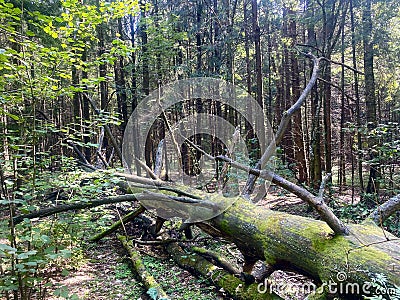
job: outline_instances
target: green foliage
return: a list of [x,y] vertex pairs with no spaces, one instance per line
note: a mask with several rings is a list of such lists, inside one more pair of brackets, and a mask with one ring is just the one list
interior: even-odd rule
[[[0,231],[7,234],[1,235],[0,252],[0,260],[3,267],[0,271],[1,275],[0,286],[0,293],[10,291],[18,291],[22,294],[26,294],[30,290],[34,291],[47,284],[46,270],[51,268],[62,269],[77,266],[82,260],[82,252],[81,248],[82,240],[100,228],[105,228],[113,222],[110,218],[110,213],[105,208],[96,208],[89,212],[80,212],[72,215],[68,214],[61,214],[39,222],[34,222],[27,220],[9,229],[6,221],[0,223]],[[67,158],[64,163],[64,172],[44,172],[37,178],[34,190],[31,182],[27,182],[25,186],[14,194],[22,198],[11,201],[3,200],[0,205],[1,210],[12,202],[13,205],[18,204],[21,213],[27,213],[43,206],[80,201],[89,201],[95,197],[100,197],[104,195],[116,195],[117,189],[113,183],[116,179],[110,177],[108,172],[97,172],[89,173],[78,170]],[[56,292],[66,299],[76,299],[76,296],[67,294],[64,287],[60,287]],[[53,193],[54,189],[58,193]]]
[[54,296],[60,297],[60,298],[68,300],[79,300],[79,297],[75,294],[73,294],[71,295],[67,287],[65,286],[59,286],[54,292]]
[[124,263],[116,266],[115,271],[115,278],[120,279],[128,278],[133,276],[131,269],[128,264]]
[[[209,300],[216,299],[214,288],[204,285],[208,280],[203,278],[199,279],[192,279],[186,282],[181,282],[181,276],[182,270],[173,265],[172,259],[169,261],[162,261],[156,258],[144,255],[143,260],[144,265],[161,285],[165,292],[173,298],[179,295],[179,299],[185,299],[189,300],[194,299],[200,299]],[[196,290],[192,288],[188,289],[188,287],[193,285],[196,286]],[[152,291],[151,291],[152,295],[157,295]]]
[[366,202],[359,202],[358,204],[354,205],[346,205],[342,207],[336,209],[336,211],[335,211],[339,217],[339,218],[350,221],[355,223],[359,223],[363,221],[372,211],[372,209],[368,207],[365,203]]

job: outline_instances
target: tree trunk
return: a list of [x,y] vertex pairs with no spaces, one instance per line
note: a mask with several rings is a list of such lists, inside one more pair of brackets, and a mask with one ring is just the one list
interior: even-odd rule
[[[360,288],[367,282],[371,282],[372,274],[383,274],[387,276],[387,284],[392,285],[400,285],[400,264],[398,258],[400,251],[400,246],[395,237],[369,221],[359,225],[349,225],[350,235],[346,236],[333,236],[333,231],[323,222],[307,218],[269,210],[263,207],[256,206],[240,198],[226,212],[210,221],[213,228],[219,230],[221,235],[236,244],[243,254],[250,257],[254,260],[262,260],[276,269],[285,269],[294,270],[308,275],[320,282],[328,282],[337,279],[339,275],[344,273],[346,277],[343,283],[358,283]],[[200,227],[207,231],[206,225]]]
[[[392,288],[400,285],[400,245],[397,238],[375,224],[388,217],[400,208],[400,195],[394,197],[381,206],[361,224],[348,224],[349,234],[345,235],[336,234],[325,222],[308,218],[275,211],[254,204],[241,197],[236,197],[234,204],[223,213],[208,221],[195,224],[202,230],[215,237],[222,237],[234,243],[245,257],[244,272],[250,272],[254,263],[258,260],[264,261],[271,270],[289,270],[310,276],[316,283],[325,287],[325,293],[331,296],[340,296],[345,299],[360,299],[362,295],[371,296],[378,290],[370,284],[376,276],[386,276],[386,288]],[[130,202],[135,200],[158,199],[179,201],[179,199],[189,200],[198,203],[195,198],[181,198],[168,195],[146,192],[133,195],[127,195],[95,200],[90,203],[86,202],[43,209],[44,210],[12,218],[15,224],[27,219],[48,216],[58,212],[87,208],[109,203]],[[236,280],[224,271],[215,277],[223,276],[228,282],[220,281],[215,283],[220,286],[229,283],[229,293],[233,294],[243,289],[248,293],[251,286],[244,286],[240,280]],[[238,297],[238,299],[265,299],[256,292],[269,289],[261,283],[257,289],[252,288],[254,296]],[[161,186],[163,181],[131,176],[136,181],[144,184],[153,183]],[[194,266],[194,259],[190,262],[175,251],[176,259],[184,264]],[[317,286],[308,286],[308,290],[315,291]],[[221,195],[212,200],[218,203],[225,200],[217,200]],[[139,192],[141,188],[135,188],[133,192]],[[213,273],[214,267],[207,269]]]
[[[114,64],[115,70],[114,69],[115,76],[115,80],[117,100],[118,105],[122,118],[123,122],[121,125],[121,131],[124,132],[129,117],[128,112],[127,96],[126,91],[125,69],[125,65],[123,56],[119,56],[118,60],[116,60]],[[122,40],[124,35],[123,28],[122,19],[120,18],[117,20],[118,24],[118,32]]]
[[[91,161],[91,150],[89,146],[86,144],[90,143],[90,129],[86,127],[90,122],[90,106],[89,101],[87,98],[87,88],[85,85],[84,91],[86,92],[82,94],[82,118],[85,123],[85,125],[83,131],[83,140],[86,145],[84,151],[86,160],[90,163]],[[87,49],[85,48],[82,55],[82,61],[85,62],[87,61]],[[82,79],[88,79],[88,73],[84,68],[82,71]]]
[[344,130],[346,119],[345,120],[346,115],[345,106],[345,69],[344,65],[345,61],[345,34],[344,30],[345,10],[342,14],[341,39],[341,64],[342,62],[341,71],[341,90],[342,88],[341,97],[341,114],[340,123],[339,154],[338,179],[339,187],[340,192],[344,184],[346,184],[346,174],[345,170],[346,162],[345,139],[345,134]]
[[[371,0],[366,0],[363,6],[362,24],[363,32],[364,62],[365,84],[366,117],[367,123],[367,127],[369,131],[373,130],[376,126],[377,122],[376,115],[376,98],[375,94],[374,65],[374,46],[372,34]],[[379,188],[377,179],[379,174],[379,166],[375,163],[370,163],[370,172],[366,192],[370,194],[376,194]],[[377,156],[374,151],[370,151],[369,155],[372,162]],[[369,138],[368,142],[370,150],[375,142],[373,138]],[[373,202],[367,204],[373,206]]]
[[142,4],[141,8],[140,19],[139,27],[141,40],[142,58],[142,91],[145,96],[150,94],[150,84],[149,63],[148,42],[146,18],[146,11],[144,6]]
[[[303,124],[302,111],[300,110],[294,114],[293,118],[292,129],[293,137],[294,155],[296,163],[296,170],[298,182],[302,184],[307,182],[307,167],[305,155],[305,149],[303,139]],[[292,98],[292,103],[294,103],[299,97],[301,93],[300,84],[300,75],[298,61],[293,50],[290,53],[291,76]],[[288,11],[289,21],[289,26],[288,31],[293,47],[296,43],[297,31],[295,17],[295,12],[291,10]]]
[[[283,46],[282,68],[281,83],[283,94],[282,104],[285,109],[289,108],[294,102],[292,99],[292,94],[291,90],[292,84],[290,68],[289,52],[288,45]],[[295,171],[293,167],[295,165],[294,148],[292,130],[293,122],[292,118],[289,123],[282,142],[284,151],[284,155],[283,160],[287,164],[289,169]],[[284,20],[282,28],[282,34],[285,38],[289,38],[289,25],[288,27],[289,20],[288,9],[284,8],[283,11],[283,16]]]
[[[321,100],[318,91],[318,85],[315,85],[311,92],[311,118],[312,120],[310,136],[310,152],[309,156],[310,160],[310,181],[314,189],[318,189],[319,186],[322,179],[322,172],[321,149],[321,127],[320,120]],[[309,46],[317,46],[315,28],[311,21],[307,28],[307,38]],[[307,1],[307,12],[310,18],[314,18],[314,10],[311,4],[311,1]]]
[[[359,86],[358,75],[356,71],[354,71],[354,86],[356,105],[356,113],[357,135],[357,148],[358,152],[357,155],[358,173],[361,193],[365,192],[364,191],[363,173],[362,160],[362,136],[360,131],[361,127],[361,118],[360,99]],[[351,18],[352,48],[352,58],[353,66],[354,70],[357,70],[357,65],[356,44],[355,23],[354,18],[353,1],[355,0],[350,0],[350,14]]]
[[[255,52],[255,63],[256,85],[256,100],[260,107],[264,110],[263,91],[262,65],[261,45],[260,38],[261,38],[260,27],[258,21],[258,7],[257,0],[251,0],[252,12],[252,25],[254,42]],[[255,120],[258,128],[263,132],[265,131],[265,127],[264,120]],[[265,145],[265,140],[264,136],[261,136],[260,145]]]

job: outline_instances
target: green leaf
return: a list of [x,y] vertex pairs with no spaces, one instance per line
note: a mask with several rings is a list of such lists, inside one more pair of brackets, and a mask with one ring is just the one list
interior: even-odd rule
[[38,252],[35,250],[29,250],[31,251],[24,252],[17,255],[18,258],[21,259],[25,259],[30,258],[28,257],[34,255]]
[[150,288],[146,293],[152,298],[150,299],[157,300],[158,292],[159,291],[155,288]]
[[13,114],[6,112],[6,115],[11,118],[15,120],[15,121],[19,121],[21,119],[19,117]]
[[5,251],[9,252],[7,253],[10,254],[15,254],[17,251],[17,249],[5,244],[0,243],[0,250]]
[[61,273],[62,276],[68,276],[70,272],[66,269],[63,269]]

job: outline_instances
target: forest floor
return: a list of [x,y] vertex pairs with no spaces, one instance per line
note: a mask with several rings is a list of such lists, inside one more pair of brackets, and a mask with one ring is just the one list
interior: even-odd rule
[[[114,237],[108,237],[95,244],[88,245],[84,251],[84,258],[80,266],[72,270],[65,277],[60,274],[52,278],[53,286],[59,285],[67,288],[70,296],[77,295],[76,299],[108,300],[113,299],[151,299],[144,291],[142,284],[136,279],[131,270],[130,262],[127,258],[126,253],[118,240]],[[150,249],[149,251],[142,249],[142,259],[147,268],[168,294],[174,299],[228,299],[217,293],[213,287],[209,287],[206,279],[198,279],[186,271],[181,269],[175,265],[166,257],[160,256],[156,254]],[[51,296],[45,299],[52,300],[66,299],[64,298],[55,296]],[[54,288],[52,292],[54,295]]]
[[[46,299],[50,300],[71,299],[91,299],[95,300],[112,299],[150,299],[143,287],[132,272],[130,262],[124,249],[114,233],[96,243],[90,243],[83,240],[74,251],[79,257],[74,259],[74,263],[55,269],[50,268],[45,271],[45,276],[50,284],[44,297],[33,297],[29,299]],[[207,278],[197,278],[188,272],[177,267],[161,247],[141,245],[137,250],[141,253],[144,265],[161,285],[168,295],[175,299],[191,299],[206,300],[229,299],[223,291],[217,289],[210,284]],[[269,208],[310,217],[317,217],[316,213],[310,211],[307,205],[293,195],[276,191],[272,190],[258,205]],[[277,271],[272,274],[272,281],[279,286],[285,286],[286,290],[278,291],[284,299],[302,299],[306,295],[293,288],[301,283],[310,281],[307,277],[294,273]],[[242,262],[241,255],[234,245],[212,240],[205,247],[213,250],[217,250],[239,269]],[[129,236],[137,238],[142,235],[143,225],[140,221],[133,221],[126,225],[125,229]],[[351,203],[351,194],[344,192],[338,201]]]
[[[84,248],[82,263],[65,276],[59,275],[52,278],[53,286],[63,286],[67,288],[70,295],[75,295],[80,299],[91,299],[95,300],[112,299],[151,299],[144,292],[142,285],[131,272],[130,263],[125,251],[114,234],[96,243],[87,244]],[[172,299],[194,299],[203,300],[232,299],[223,292],[210,285],[207,278],[198,278],[176,266],[172,260],[161,249],[149,246],[140,246],[139,251],[141,252],[144,264]],[[316,213],[309,212],[307,205],[293,195],[273,193],[268,194],[258,205],[291,213],[312,216]],[[278,286],[286,286],[286,291],[279,291],[282,297],[286,299],[303,299],[306,295],[294,288],[302,282],[310,282],[307,277],[291,272],[275,271],[270,279]],[[223,252],[226,258],[234,265],[239,268],[242,261],[241,255],[234,245],[221,243],[209,245]],[[138,225],[134,222],[125,228],[131,236],[140,236]],[[53,296],[45,299],[54,300],[59,300],[64,298]]]

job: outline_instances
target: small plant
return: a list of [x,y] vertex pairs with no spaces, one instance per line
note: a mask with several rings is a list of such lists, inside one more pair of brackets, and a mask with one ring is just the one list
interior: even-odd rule
[[68,300],[79,300],[80,298],[75,294],[70,294],[70,292],[66,286],[59,286],[54,292],[54,296],[55,296]]
[[115,269],[115,278],[118,279],[123,279],[128,278],[133,276],[130,267],[125,263],[121,263],[123,264],[118,264]]

